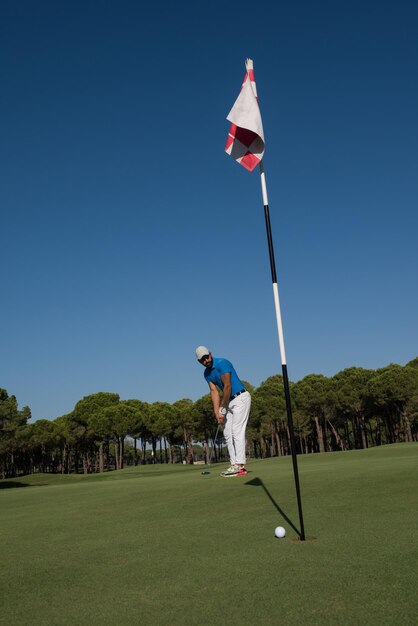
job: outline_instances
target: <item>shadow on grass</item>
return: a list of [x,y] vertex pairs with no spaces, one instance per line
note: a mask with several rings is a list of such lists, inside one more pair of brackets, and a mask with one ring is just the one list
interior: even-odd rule
[[257,477],[245,483],[245,485],[252,486],[258,486],[262,487],[265,493],[271,502],[280,514],[292,528],[297,534],[300,538],[301,534],[300,531],[289,518],[286,514],[274,499],[269,491],[260,478]]
[[31,486],[29,484],[16,481],[6,480],[1,480],[0,483],[0,490],[5,489],[27,487]]

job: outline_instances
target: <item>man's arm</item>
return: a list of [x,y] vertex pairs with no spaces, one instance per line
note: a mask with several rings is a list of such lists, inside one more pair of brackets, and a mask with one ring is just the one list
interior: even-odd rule
[[213,407],[215,417],[220,425],[223,421],[224,417],[219,413],[220,403],[219,393],[218,389],[213,382],[209,382],[210,391]]
[[221,405],[223,408],[227,409],[229,402],[231,394],[232,387],[231,384],[231,375],[229,371],[221,376],[224,388],[223,389],[223,395]]

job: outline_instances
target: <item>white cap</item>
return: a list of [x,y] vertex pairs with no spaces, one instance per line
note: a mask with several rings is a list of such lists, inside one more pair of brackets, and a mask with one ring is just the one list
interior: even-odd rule
[[208,348],[204,346],[199,346],[196,350],[196,356],[199,361],[203,356],[211,354]]

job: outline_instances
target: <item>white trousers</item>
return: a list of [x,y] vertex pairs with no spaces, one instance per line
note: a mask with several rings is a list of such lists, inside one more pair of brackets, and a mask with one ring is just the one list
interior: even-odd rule
[[226,441],[230,458],[231,465],[240,464],[245,464],[246,460],[246,444],[245,433],[250,411],[251,403],[251,397],[250,393],[246,391],[230,401],[224,423],[224,437]]

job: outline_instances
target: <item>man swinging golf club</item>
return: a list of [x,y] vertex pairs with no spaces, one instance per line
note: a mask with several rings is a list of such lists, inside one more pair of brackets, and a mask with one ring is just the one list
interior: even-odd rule
[[[232,477],[248,475],[245,466],[246,459],[245,452],[245,433],[251,405],[251,397],[242,384],[231,362],[226,359],[214,357],[206,346],[199,346],[196,350],[196,356],[199,362],[205,367],[204,376],[209,385],[215,418],[219,424],[224,424],[224,437],[226,441],[230,458],[230,467],[220,474],[224,477]],[[222,390],[223,394],[221,400],[219,390]]]

